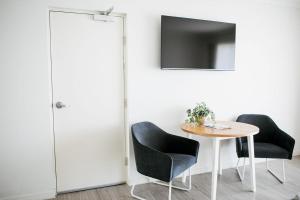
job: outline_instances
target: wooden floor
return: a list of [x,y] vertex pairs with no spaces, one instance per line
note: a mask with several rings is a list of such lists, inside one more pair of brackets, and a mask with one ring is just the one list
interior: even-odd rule
[[[290,161],[286,162],[286,173],[287,181],[285,184],[281,184],[270,174],[265,170],[265,163],[256,164],[257,192],[255,193],[249,192],[249,179],[246,178],[244,184],[239,181],[237,173],[234,169],[227,169],[223,171],[223,175],[219,177],[217,197],[218,200],[290,200],[294,198],[296,194],[300,192],[300,158],[299,156]],[[120,186],[115,186],[90,190],[59,195],[55,200],[123,200],[134,199],[130,197],[130,187],[126,185],[118,185]],[[174,189],[172,191],[172,200],[209,200],[210,196],[211,173],[204,173],[206,174],[194,175],[192,178],[192,190],[189,192],[181,191]],[[136,186],[135,192],[149,200],[167,200],[168,188],[150,183]],[[281,162],[273,161],[269,164],[275,172],[281,172]],[[249,177],[247,173],[245,177]]]

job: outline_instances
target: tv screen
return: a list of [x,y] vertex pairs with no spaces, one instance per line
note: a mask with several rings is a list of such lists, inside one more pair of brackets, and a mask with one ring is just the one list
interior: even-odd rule
[[214,70],[234,70],[235,66],[235,41],[236,25],[232,23],[228,23],[211,21],[194,19],[166,16],[161,16],[161,69],[191,69]]

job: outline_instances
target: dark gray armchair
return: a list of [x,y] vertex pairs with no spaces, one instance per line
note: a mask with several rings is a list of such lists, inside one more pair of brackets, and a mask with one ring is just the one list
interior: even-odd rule
[[[251,114],[245,114],[241,115],[237,118],[237,122],[241,122],[251,124],[256,126],[261,130],[258,134],[254,136],[254,150],[256,158],[266,158],[267,170],[274,176],[283,184],[285,180],[285,174],[284,159],[292,159],[293,151],[295,143],[295,140],[290,136],[279,128],[271,118],[265,115]],[[248,153],[247,138],[236,138],[236,150],[238,158],[244,158],[244,167],[245,165],[245,158],[248,157]],[[283,178],[281,179],[270,170],[268,164],[268,158],[277,159],[282,159],[283,173]],[[244,179],[244,175],[245,167],[244,168],[243,175],[240,174],[239,169],[238,172],[242,180]]]
[[[169,199],[171,199],[171,188],[186,190],[191,190],[191,178],[190,167],[196,163],[199,149],[199,144],[197,141],[169,134],[150,122],[140,122],[131,126],[132,134],[132,138],[137,170],[141,174],[154,179],[169,183],[167,184],[160,182],[153,182],[162,185],[169,186]],[[178,187],[172,186],[172,180],[186,170],[189,169],[189,184],[188,188]],[[135,185],[133,185],[131,192],[132,196],[138,199],[144,199],[136,195],[133,192]]]

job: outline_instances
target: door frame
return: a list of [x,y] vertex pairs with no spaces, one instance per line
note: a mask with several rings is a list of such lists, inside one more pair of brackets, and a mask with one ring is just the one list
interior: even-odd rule
[[[51,34],[50,13],[53,12],[71,13],[78,14],[83,14],[94,15],[96,14],[101,15],[106,11],[98,10],[88,10],[74,9],[53,7],[49,7],[47,11],[47,38],[48,60],[49,86],[49,96],[50,116],[51,131],[52,135],[51,137],[52,149],[53,155],[52,153],[53,166],[55,177],[55,186],[56,194],[58,193],[57,186],[57,181],[56,160],[55,142],[54,119],[53,84],[52,64],[51,41]],[[128,98],[127,79],[128,75],[127,62],[127,17],[126,13],[111,12],[110,16],[117,17],[121,17],[123,24],[123,47],[122,45],[123,51],[123,82],[124,100],[123,98],[124,104],[124,112],[123,116],[124,120],[124,129],[125,148],[124,150],[125,154],[124,161],[126,182],[128,185],[130,165],[129,162],[130,151],[129,147],[130,147],[129,131],[128,112]],[[84,188],[87,189],[93,189],[91,188]]]

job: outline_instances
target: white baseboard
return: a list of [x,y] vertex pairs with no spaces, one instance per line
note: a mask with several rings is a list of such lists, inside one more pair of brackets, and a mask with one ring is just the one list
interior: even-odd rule
[[300,149],[296,149],[298,150],[294,150],[293,155],[294,156],[299,156],[300,154]]
[[0,197],[0,200],[40,200],[51,199],[56,197],[56,191],[47,191],[49,192],[37,193],[27,194],[19,195],[4,197]]

